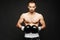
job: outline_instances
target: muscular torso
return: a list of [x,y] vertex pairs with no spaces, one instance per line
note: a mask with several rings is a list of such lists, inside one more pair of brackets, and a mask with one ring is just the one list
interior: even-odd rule
[[30,15],[27,13],[25,13],[24,16],[24,21],[25,25],[32,25],[30,26],[34,25],[38,26],[40,19],[39,14],[37,13],[33,14],[35,15]]

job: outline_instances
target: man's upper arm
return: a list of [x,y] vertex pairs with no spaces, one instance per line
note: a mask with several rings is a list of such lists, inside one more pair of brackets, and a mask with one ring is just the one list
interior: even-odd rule
[[40,15],[40,22],[43,23],[44,23],[44,20],[43,15]]
[[45,26],[45,21],[43,17],[44,16],[40,14],[40,23],[42,24],[42,28],[46,27]]
[[21,28],[22,25],[20,24],[22,23],[24,18],[24,14],[22,14],[19,19],[16,25],[17,27]]
[[19,19],[18,22],[18,23],[22,23],[24,18],[24,14],[22,14]]

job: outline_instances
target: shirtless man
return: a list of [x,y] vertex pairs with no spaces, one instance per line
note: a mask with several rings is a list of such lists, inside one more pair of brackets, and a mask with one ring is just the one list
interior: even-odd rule
[[[41,30],[45,28],[45,21],[44,21],[43,15],[36,12],[35,13],[36,5],[35,2],[32,1],[28,3],[28,9],[30,10],[27,13],[24,13],[20,17],[17,23],[17,25],[16,25],[18,28],[20,28],[21,30],[24,30],[22,28],[23,28],[28,25],[32,26],[35,25],[36,27],[38,27],[39,30]],[[38,33],[25,33],[24,37],[25,37],[25,40],[40,40],[38,38],[39,37],[39,34]],[[20,24],[23,22],[25,23],[25,26],[23,26]],[[39,24],[39,22],[41,23],[41,26],[38,27]],[[41,27],[39,28],[39,27]],[[27,31],[25,30],[25,31]]]

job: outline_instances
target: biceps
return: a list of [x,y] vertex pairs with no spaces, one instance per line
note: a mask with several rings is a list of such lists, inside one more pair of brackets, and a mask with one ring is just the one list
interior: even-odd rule
[[45,24],[45,23],[44,19],[41,19],[40,22],[41,24]]
[[22,23],[23,22],[23,18],[20,18],[18,21],[18,23]]

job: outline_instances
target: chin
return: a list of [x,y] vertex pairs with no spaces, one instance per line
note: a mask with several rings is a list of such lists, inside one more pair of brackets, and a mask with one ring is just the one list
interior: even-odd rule
[[32,11],[31,13],[33,13]]
[[35,11],[30,11],[32,13]]

